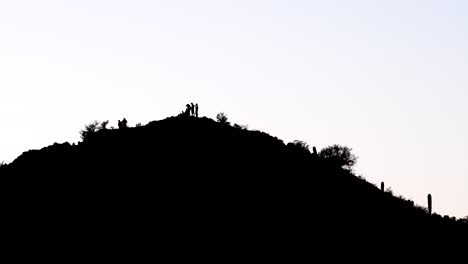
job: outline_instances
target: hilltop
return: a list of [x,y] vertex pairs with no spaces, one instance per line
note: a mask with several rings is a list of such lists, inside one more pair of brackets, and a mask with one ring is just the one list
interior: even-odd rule
[[[381,245],[400,238],[404,245],[426,245],[436,237],[441,241],[466,238],[468,229],[465,221],[428,214],[425,208],[381,190],[364,179],[297,144],[286,144],[281,140],[266,133],[218,122],[211,119],[180,115],[149,123],[144,126],[119,129],[102,129],[90,134],[79,144],[57,143],[39,150],[31,150],[24,153],[10,164],[0,167],[3,194],[8,197],[6,205],[11,211],[11,221],[28,227],[32,218],[43,226],[55,222],[51,230],[60,229],[76,236],[98,232],[109,238],[114,236],[136,239],[151,236],[169,241],[182,237],[195,243],[193,239],[207,239],[224,243],[254,243],[279,245],[295,243],[312,239],[325,242],[351,245],[357,239]],[[62,221],[50,220],[58,218]]]

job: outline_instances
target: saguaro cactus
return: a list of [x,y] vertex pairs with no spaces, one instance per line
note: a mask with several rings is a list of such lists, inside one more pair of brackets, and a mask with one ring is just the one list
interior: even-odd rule
[[384,186],[384,182],[381,182],[381,191],[384,192],[385,191]]
[[431,194],[428,194],[427,200],[428,198],[428,210],[430,216],[432,213],[432,198]]

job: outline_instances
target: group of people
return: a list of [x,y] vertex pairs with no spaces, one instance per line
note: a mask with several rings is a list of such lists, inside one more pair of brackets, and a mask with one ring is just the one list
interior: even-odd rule
[[188,116],[193,116],[198,118],[198,102],[197,104],[193,104],[193,102],[191,103],[186,105],[186,109],[185,114]]
[[127,125],[127,121],[124,117],[122,121],[118,120],[118,125],[119,129],[123,129],[128,127]]

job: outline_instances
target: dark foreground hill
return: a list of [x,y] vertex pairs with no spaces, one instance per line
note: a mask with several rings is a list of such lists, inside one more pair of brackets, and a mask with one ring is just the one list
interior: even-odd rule
[[408,252],[420,247],[427,249],[467,244],[467,224],[462,221],[428,214],[425,210],[404,199],[397,198],[334,164],[297,146],[284,144],[281,140],[259,131],[252,131],[219,123],[207,118],[172,117],[140,127],[121,129],[102,130],[90,135],[78,145],[56,144],[42,149],[25,152],[12,163],[0,168],[2,186],[4,219],[8,230],[23,237],[32,235],[40,245],[43,237],[95,246],[131,247],[200,252],[229,252],[235,255],[269,249],[272,257],[276,250],[292,249],[303,254],[329,249],[336,251],[374,247],[383,251],[390,247],[395,252]]

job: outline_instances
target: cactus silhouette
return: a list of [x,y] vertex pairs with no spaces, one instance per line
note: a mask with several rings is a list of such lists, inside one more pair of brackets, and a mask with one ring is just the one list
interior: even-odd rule
[[432,198],[431,194],[428,194],[428,210],[430,216],[432,213]]
[[384,182],[381,182],[381,191],[384,192],[385,191],[384,186]]

